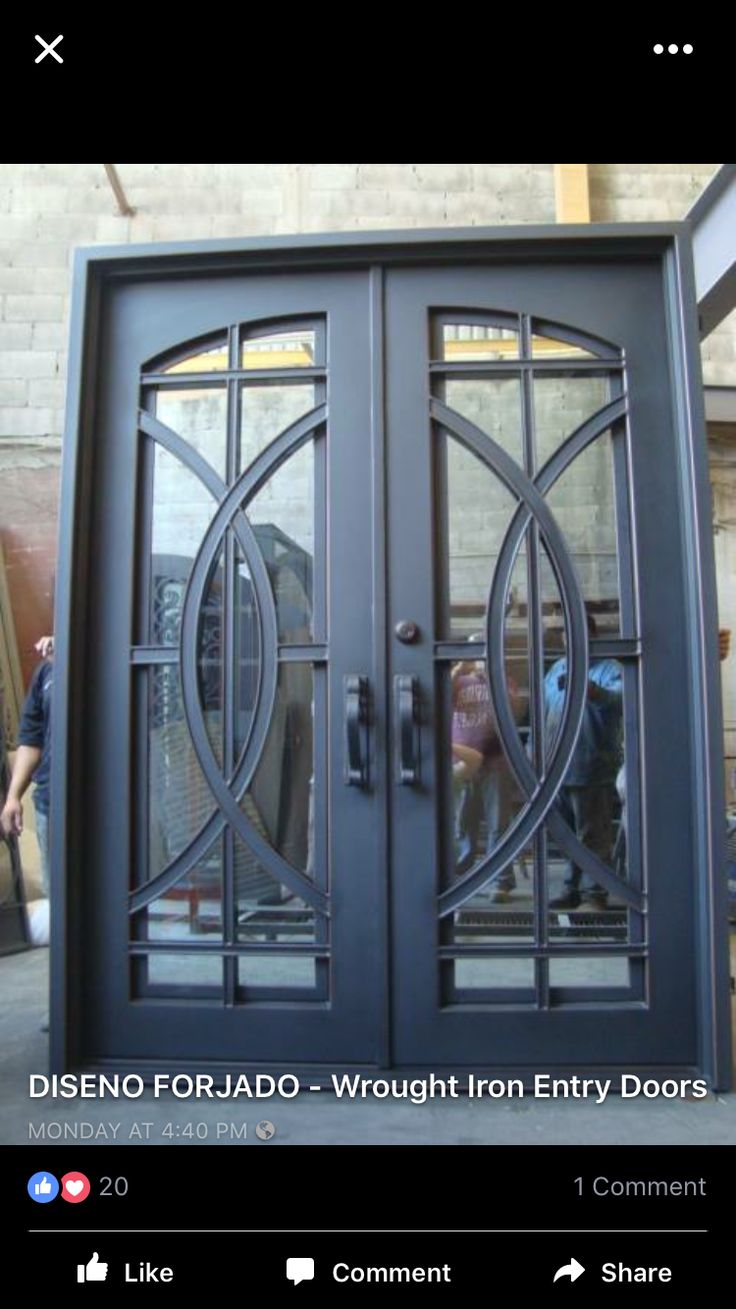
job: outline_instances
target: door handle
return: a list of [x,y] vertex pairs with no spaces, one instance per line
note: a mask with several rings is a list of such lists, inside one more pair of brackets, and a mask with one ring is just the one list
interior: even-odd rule
[[368,678],[350,673],[344,677],[344,714],[345,736],[344,779],[345,785],[366,787],[368,779]]
[[399,785],[416,785],[419,780],[420,752],[419,725],[419,685],[417,676],[402,674],[395,676],[394,682],[396,741],[396,780]]

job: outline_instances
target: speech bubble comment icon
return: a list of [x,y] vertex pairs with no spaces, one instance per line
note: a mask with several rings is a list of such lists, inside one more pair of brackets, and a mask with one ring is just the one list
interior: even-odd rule
[[315,1275],[315,1268],[314,1259],[310,1258],[288,1258],[286,1265],[286,1273],[287,1279],[291,1281],[296,1285],[303,1281],[309,1280],[313,1280]]

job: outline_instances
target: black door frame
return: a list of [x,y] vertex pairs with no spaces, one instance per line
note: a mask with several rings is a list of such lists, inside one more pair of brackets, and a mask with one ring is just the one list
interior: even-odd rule
[[[81,727],[87,678],[85,632],[91,620],[86,559],[95,546],[91,530],[98,334],[107,286],[169,276],[256,272],[365,270],[370,273],[374,339],[372,380],[379,395],[382,382],[381,340],[382,269],[415,264],[491,263],[508,260],[661,258],[676,435],[683,549],[686,569],[688,676],[686,688],[692,752],[693,867],[698,870],[696,904],[698,1069],[717,1090],[728,1087],[730,1076],[728,972],[724,866],[721,706],[716,634],[717,611],[696,304],[689,230],[687,224],[637,224],[454,230],[404,233],[316,236],[102,248],[77,251],[74,273],[55,620],[56,657],[52,819],[52,1068],[57,1072],[83,1064],[82,997],[85,985],[84,941],[81,937],[83,880],[72,873],[83,848],[84,788],[76,783],[95,762],[83,758]],[[390,688],[380,682],[373,689],[384,723],[391,720]],[[382,616],[373,638],[384,668],[388,636]],[[382,412],[378,405],[372,435],[375,455],[382,455]],[[385,585],[385,559],[379,556],[372,566],[381,591]],[[373,512],[382,516],[384,488],[378,485]],[[379,845],[388,852],[387,824],[379,833]]]

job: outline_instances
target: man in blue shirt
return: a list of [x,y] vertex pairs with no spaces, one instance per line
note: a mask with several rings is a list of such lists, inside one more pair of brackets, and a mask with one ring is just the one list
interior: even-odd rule
[[[616,795],[615,782],[622,760],[622,680],[620,664],[610,658],[591,661],[589,668],[586,702],[580,733],[559,796],[565,816],[581,842],[605,864],[611,867],[614,841],[613,824]],[[567,691],[567,658],[562,656],[549,670],[544,682],[546,753],[550,757],[558,734]],[[580,869],[572,865],[565,881],[565,893],[549,902],[552,909],[573,909],[582,904],[594,910],[606,908],[608,893]],[[588,615],[589,635],[595,636],[596,630],[592,616]]]
[[45,658],[34,671],[23,709],[18,732],[18,745],[7,795],[0,817],[0,824],[5,834],[20,836],[23,829],[23,810],[22,799],[32,780],[35,782],[34,805],[36,820],[36,830],[41,856],[41,871],[45,896],[49,895],[48,821],[49,805],[51,734],[51,697],[53,678],[53,638],[45,637],[38,642],[36,648]]

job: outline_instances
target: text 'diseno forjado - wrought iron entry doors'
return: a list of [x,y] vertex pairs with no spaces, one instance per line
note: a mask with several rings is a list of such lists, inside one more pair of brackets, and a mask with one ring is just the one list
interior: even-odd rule
[[54,797],[55,1067],[198,1065],[214,1068],[399,1068],[704,1072],[716,1086],[726,1079],[724,938],[714,866],[720,805],[714,597],[697,392],[688,253],[679,227],[379,238],[91,251],[79,256],[58,598]]

